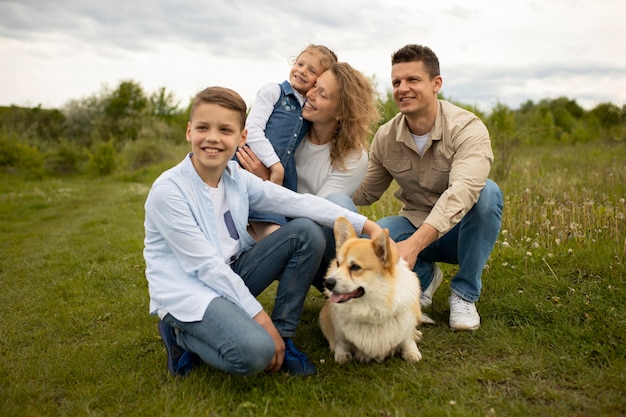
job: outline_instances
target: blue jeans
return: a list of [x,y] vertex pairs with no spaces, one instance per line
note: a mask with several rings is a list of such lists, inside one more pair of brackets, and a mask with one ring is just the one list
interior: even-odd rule
[[[324,254],[317,274],[313,285],[321,291],[323,284],[323,280],[329,265],[336,255],[336,244],[334,236],[334,228],[322,227],[322,229],[326,242]],[[324,197],[335,204],[348,209],[354,212],[358,211],[351,198],[345,194],[339,193],[335,193]]]
[[[427,288],[433,278],[434,270],[434,262],[441,262],[460,265],[458,271],[451,281],[451,290],[465,300],[475,303],[479,298],[482,287],[481,274],[494,246],[500,231],[502,217],[503,201],[502,193],[495,182],[488,180],[477,201],[473,207],[454,228],[424,249],[418,256],[414,269],[420,280],[422,289]],[[390,237],[395,241],[402,241],[411,236],[418,229],[403,216],[391,216],[380,219],[377,223],[383,228],[389,229]]]
[[[294,335],[300,320],[307,293],[323,256],[325,244],[321,226],[309,219],[299,218],[290,221],[284,226],[264,238],[243,254],[232,265],[233,270],[240,275],[253,295],[257,296],[276,280],[278,281],[277,293],[271,318],[281,336],[290,337]],[[175,329],[178,344],[185,349],[198,355],[205,362],[219,369],[238,375],[251,375],[265,369],[275,354],[275,346],[273,340],[263,328],[233,303],[223,298],[217,298],[209,304],[201,321],[195,322],[181,322],[168,314],[162,319]]]

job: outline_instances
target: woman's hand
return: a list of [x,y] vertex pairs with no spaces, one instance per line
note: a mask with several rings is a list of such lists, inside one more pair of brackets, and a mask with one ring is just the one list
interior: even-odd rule
[[236,155],[240,164],[243,168],[259,177],[264,180],[269,180],[271,176],[270,169],[265,166],[258,158],[249,146],[244,146],[237,149]]

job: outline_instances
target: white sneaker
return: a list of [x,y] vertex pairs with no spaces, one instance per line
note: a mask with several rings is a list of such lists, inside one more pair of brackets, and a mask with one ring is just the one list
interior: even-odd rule
[[449,324],[452,330],[458,331],[463,330],[475,330],[479,328],[480,324],[480,317],[476,310],[475,303],[469,302],[463,299],[453,292],[449,299],[450,309],[450,313]]
[[443,273],[439,267],[435,262],[433,277],[428,287],[424,290],[422,292],[420,296],[420,303],[422,308],[427,308],[431,306],[432,302],[432,298],[435,292],[441,284],[443,280]]

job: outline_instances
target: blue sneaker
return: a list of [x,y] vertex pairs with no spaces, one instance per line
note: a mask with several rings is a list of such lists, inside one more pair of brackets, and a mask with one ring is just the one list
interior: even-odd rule
[[167,361],[168,368],[172,374],[172,375],[181,377],[186,375],[193,368],[194,362],[193,354],[190,352],[183,349],[177,344],[175,336],[174,329],[162,320],[159,320],[158,326],[158,330],[166,349],[168,358]]
[[284,338],[285,346],[285,354],[282,369],[287,373],[291,375],[305,377],[314,375],[317,373],[314,365],[310,362],[305,354],[297,349],[290,338]]

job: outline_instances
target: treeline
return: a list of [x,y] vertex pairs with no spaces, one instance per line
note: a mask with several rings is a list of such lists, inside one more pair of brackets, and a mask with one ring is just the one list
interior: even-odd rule
[[[139,83],[130,80],[121,82],[115,89],[104,88],[98,93],[88,97],[70,101],[60,109],[12,107],[0,107],[0,168],[3,172],[37,179],[45,176],[84,175],[102,176],[121,171],[132,172],[180,158],[178,147],[184,143],[184,131],[187,124],[190,102],[182,106],[172,93],[163,88],[151,93],[146,92]],[[499,178],[507,176],[509,163],[517,147],[545,144],[561,144],[568,145],[592,141],[626,143],[626,106],[619,107],[610,103],[603,103],[588,111],[579,106],[574,100],[558,98],[543,100],[537,103],[528,101],[517,109],[511,109],[499,102],[489,114],[484,114],[471,106],[457,103],[479,115],[489,127],[496,154],[493,176]],[[393,117],[398,112],[392,97],[390,93],[380,99],[383,113],[381,124]]]

